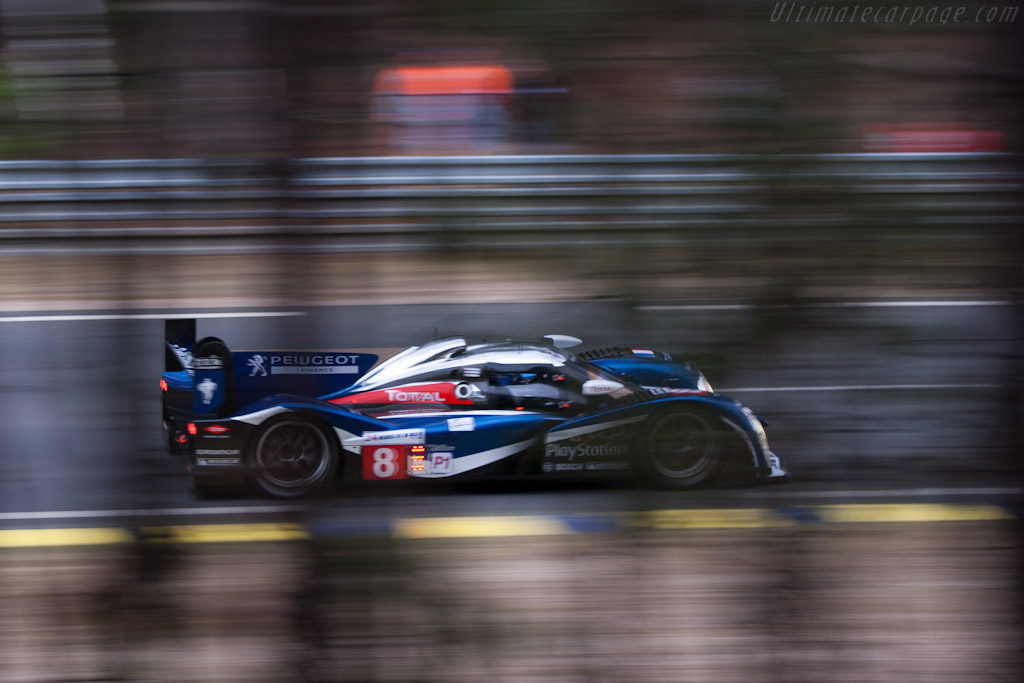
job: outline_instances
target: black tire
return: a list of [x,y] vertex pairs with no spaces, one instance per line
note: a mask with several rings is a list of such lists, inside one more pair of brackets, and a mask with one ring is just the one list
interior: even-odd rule
[[636,466],[648,483],[662,488],[677,489],[687,489],[713,483],[718,477],[724,465],[724,441],[720,422],[711,412],[695,409],[674,409],[657,413],[644,423],[645,433]]
[[263,424],[250,440],[247,461],[255,473],[251,479],[263,491],[277,497],[286,498],[302,497],[324,489],[333,481],[339,460],[337,440],[318,421],[298,414],[279,415]]

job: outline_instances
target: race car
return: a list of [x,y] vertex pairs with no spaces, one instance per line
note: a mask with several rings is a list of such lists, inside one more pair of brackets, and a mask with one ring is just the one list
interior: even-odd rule
[[565,335],[549,335],[540,340],[469,343],[462,337],[439,338],[407,349],[381,362],[376,354],[344,351],[230,351],[222,339],[208,338],[195,342],[195,320],[167,320],[165,370],[161,381],[165,437],[172,452],[186,455],[195,490],[201,493],[227,479],[245,479],[274,497],[306,496],[329,486],[341,474],[352,481],[429,480],[499,476],[583,478],[613,475],[635,477],[648,484],[669,489],[687,489],[722,481],[781,479],[789,475],[769,446],[762,420],[741,403],[715,392],[701,372],[654,349],[612,347],[572,353],[582,340]]

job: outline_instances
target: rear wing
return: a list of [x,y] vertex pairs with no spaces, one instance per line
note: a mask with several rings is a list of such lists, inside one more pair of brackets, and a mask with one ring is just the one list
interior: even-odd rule
[[275,394],[292,394],[310,397],[317,397],[340,392],[353,384],[373,367],[379,358],[376,354],[338,350],[287,351],[282,350],[231,351],[221,339],[209,337],[196,341],[196,324],[194,319],[165,320],[165,358],[164,379],[178,387],[192,390],[192,413],[197,416],[207,415],[219,417],[229,415],[262,398]]

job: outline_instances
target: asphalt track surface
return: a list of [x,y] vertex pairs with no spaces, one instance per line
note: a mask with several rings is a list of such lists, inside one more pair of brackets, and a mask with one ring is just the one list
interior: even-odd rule
[[[594,301],[537,304],[286,308],[0,314],[0,625],[6,636],[0,681],[109,680],[225,681],[396,680],[441,681],[860,681],[1013,681],[1019,670],[1020,486],[1013,439],[1020,427],[1020,405],[1014,401],[1020,344],[1013,307],[998,301],[843,303],[794,308],[724,304],[673,306]],[[410,482],[408,486],[350,489],[305,502],[273,501],[243,491],[211,502],[191,497],[181,459],[167,456],[160,439],[159,382],[164,314],[200,313],[199,333],[223,337],[233,348],[400,348],[438,335],[463,334],[470,340],[574,333],[591,345],[644,345],[693,361],[721,392],[733,394],[769,420],[769,439],[795,478],[771,485],[672,493],[623,484]]]
[[[609,301],[485,305],[327,306],[303,310],[266,307],[258,309],[6,314],[0,317],[0,405],[4,433],[0,463],[0,528],[10,531],[73,528],[94,529],[114,543],[124,529],[143,525],[216,539],[217,530],[195,531],[198,526],[247,523],[246,533],[309,535],[310,529],[349,533],[384,528],[400,536],[419,520],[490,518],[492,530],[500,518],[511,536],[546,527],[551,533],[574,533],[623,524],[657,524],[657,514],[684,527],[735,523],[715,510],[732,510],[752,524],[842,522],[839,505],[865,504],[844,521],[1000,519],[1015,512],[1021,489],[1011,447],[1021,408],[1013,403],[1016,357],[1021,345],[1013,307],[1001,301],[914,301],[821,303],[802,307],[702,304],[648,306]],[[771,445],[794,474],[793,481],[765,486],[672,493],[619,485],[517,483],[512,485],[422,486],[350,491],[306,503],[272,501],[243,491],[215,501],[196,501],[188,490],[182,462],[161,450],[158,380],[162,361],[162,319],[167,315],[201,314],[198,334],[223,337],[232,348],[310,348],[397,349],[440,335],[461,334],[470,339],[538,338],[551,332],[581,336],[588,345],[640,345],[667,351],[700,367],[719,391],[736,396],[768,420]]]

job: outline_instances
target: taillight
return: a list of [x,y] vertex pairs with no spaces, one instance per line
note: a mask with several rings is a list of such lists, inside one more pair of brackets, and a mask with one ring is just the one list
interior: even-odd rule
[[193,424],[191,422],[187,424],[187,430],[188,434],[193,435],[197,435],[198,429],[197,431],[197,427],[194,422]]
[[414,445],[409,448],[410,453],[409,460],[409,471],[416,473],[424,473],[426,470],[425,466],[426,466],[425,446],[421,445]]
[[161,389],[165,392],[168,391],[168,385],[166,379],[162,379],[160,381],[160,385]]

